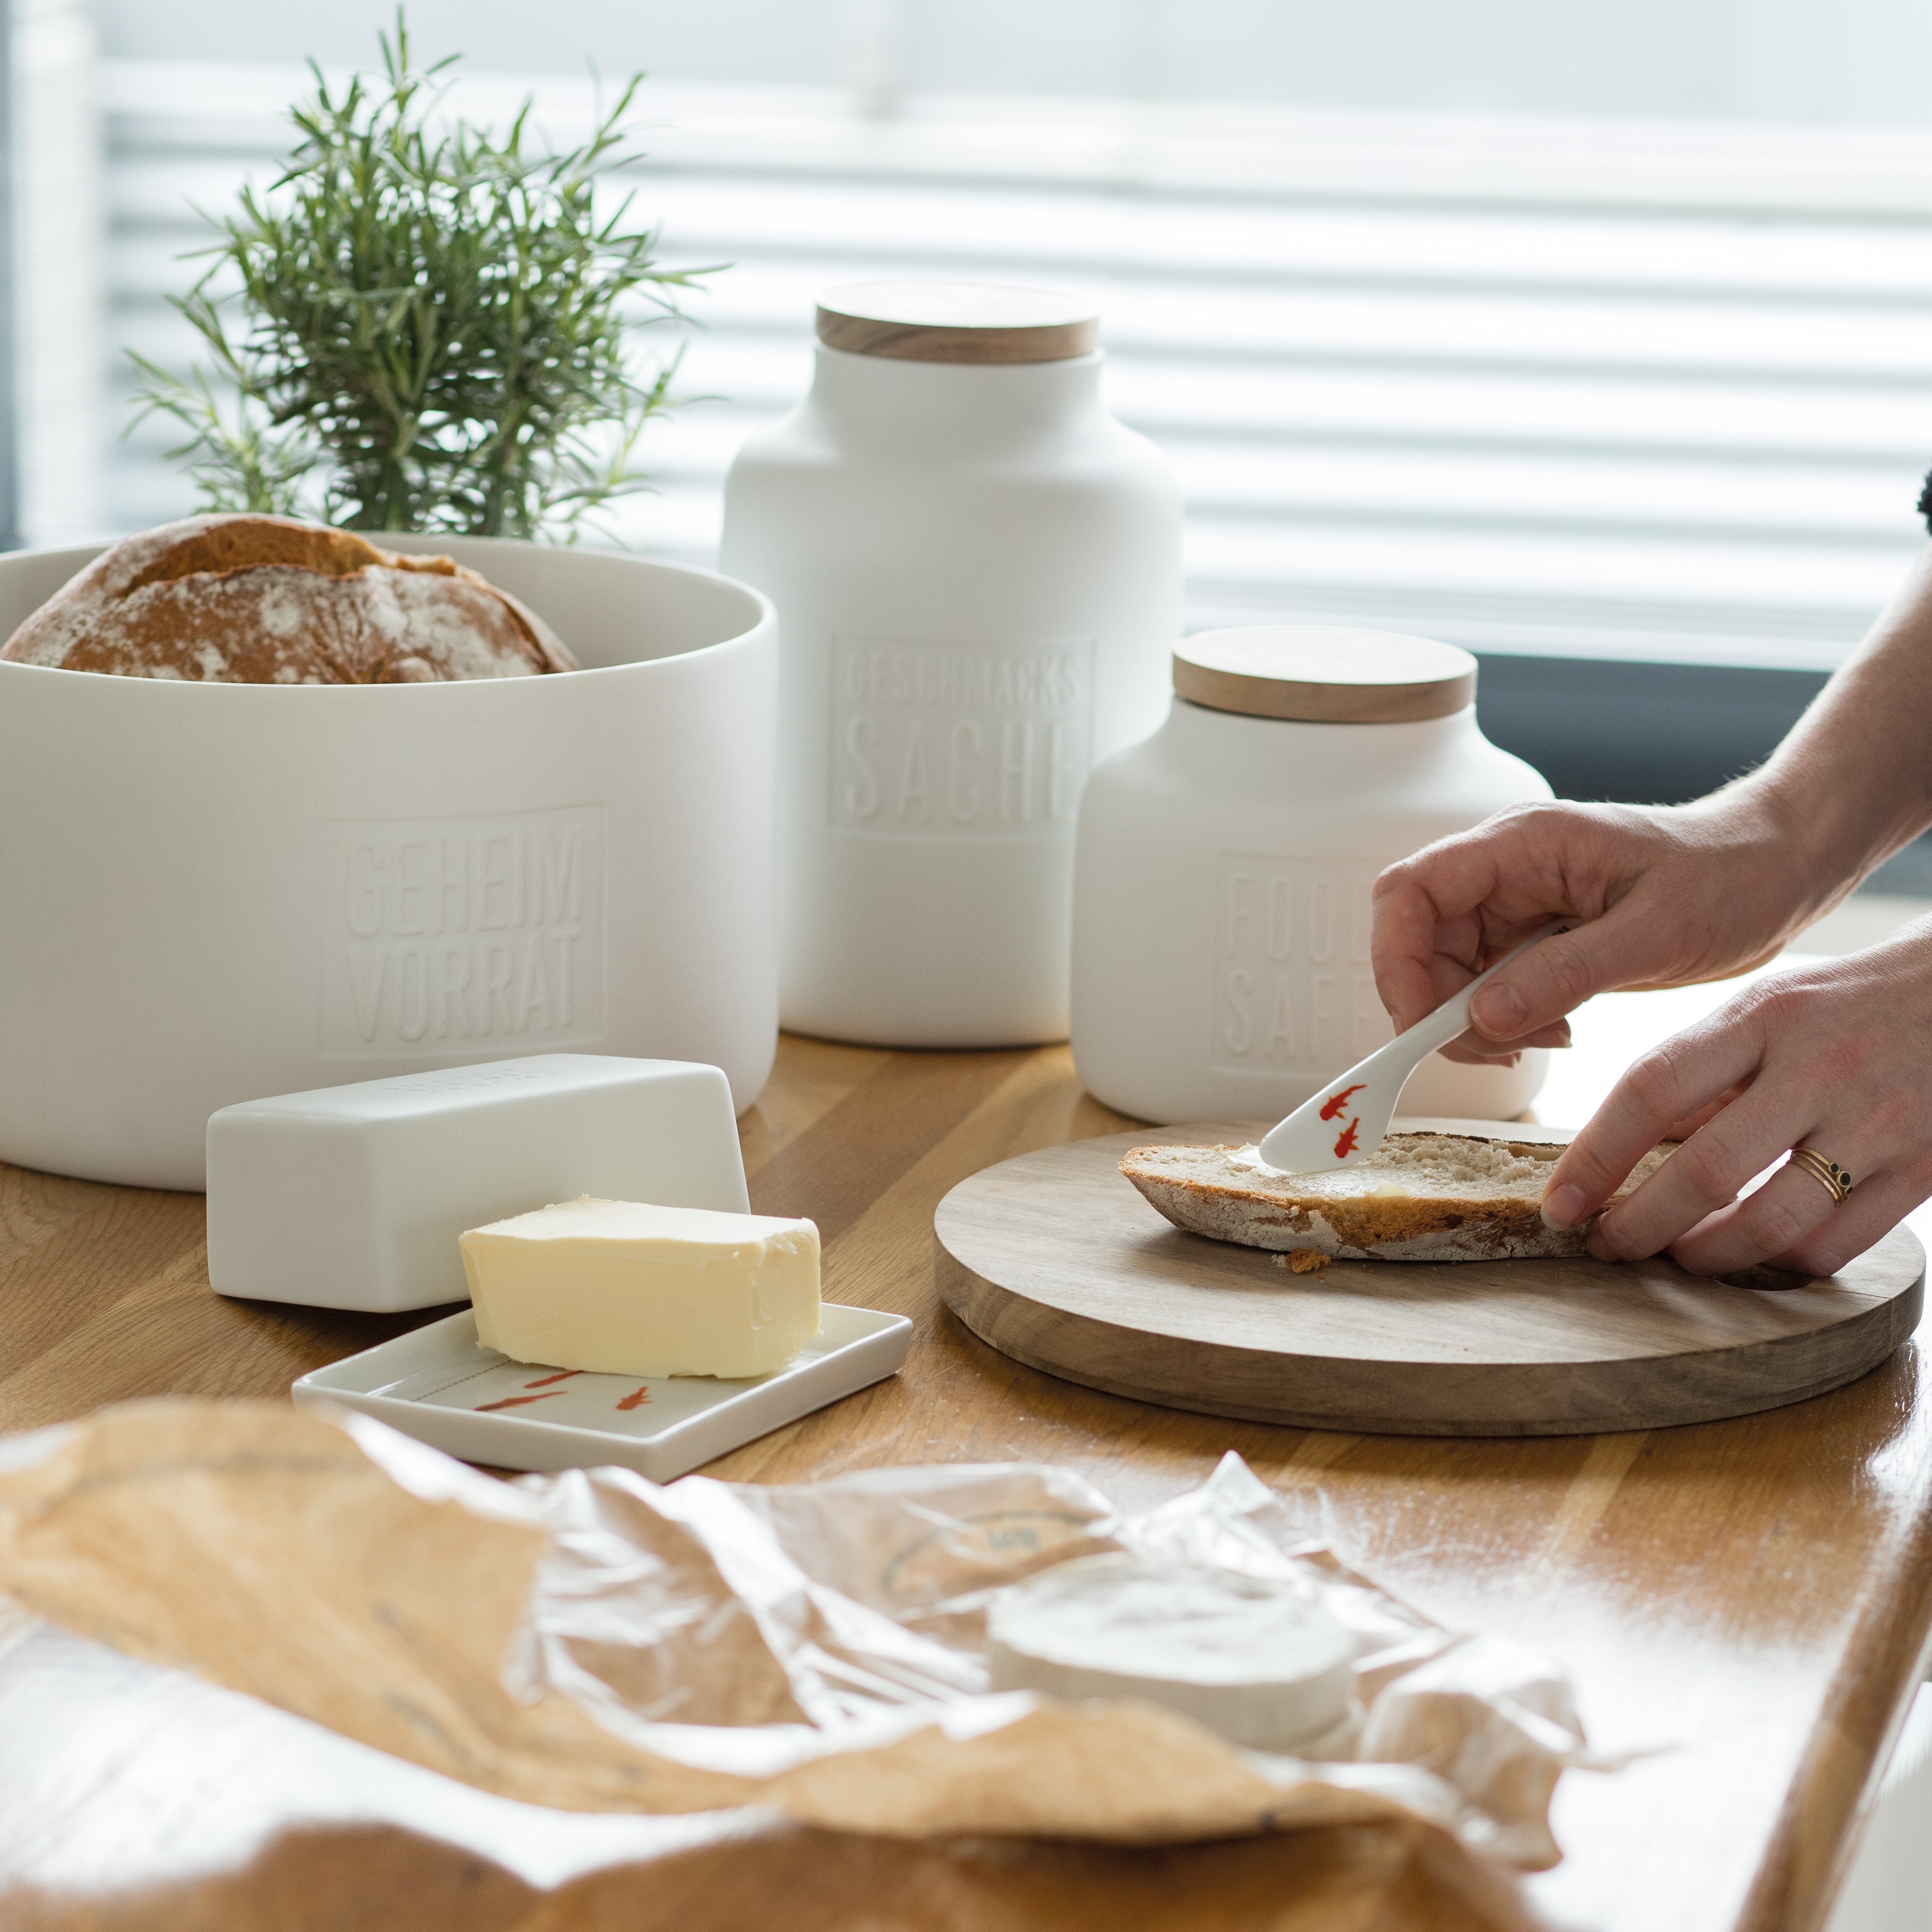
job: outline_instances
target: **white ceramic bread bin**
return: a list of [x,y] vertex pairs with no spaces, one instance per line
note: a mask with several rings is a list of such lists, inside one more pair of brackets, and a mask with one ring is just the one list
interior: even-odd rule
[[[1172,712],[1159,731],[1096,770],[1081,807],[1075,904],[1072,1043],[1085,1086],[1109,1107],[1150,1121],[1276,1120],[1393,1036],[1376,991],[1370,956],[1371,886],[1384,867],[1509,805],[1552,796],[1540,773],[1484,739],[1475,720],[1476,661],[1465,651],[1430,640],[1343,629],[1250,628],[1191,637],[1174,653]],[[1410,1078],[1401,1105],[1408,1113],[1504,1120],[1526,1107],[1541,1084],[1547,1055],[1532,1049],[1515,1066],[1463,1066],[1433,1055]]]
[[781,626],[780,861],[782,1015],[788,1028],[842,1040],[914,1046],[986,1046],[1065,1037],[1073,836],[1079,791],[1093,763],[1152,730],[1166,702],[1166,658],[1180,633],[1180,506],[1164,458],[1102,406],[1096,320],[1084,301],[1024,290],[916,283],[839,289],[821,300],[815,380],[803,404],[740,452],[728,482],[722,566],[772,596]]
[[[449,554],[536,608],[586,667],[574,673],[468,682],[329,687],[200,683],[92,674],[0,662],[0,1160],[96,1180],[182,1190],[202,1187],[208,1118],[234,1102],[527,1053],[584,1052],[704,1062],[723,1069],[740,1110],[754,1100],[774,1057],[776,1007],[772,864],[776,635],[765,598],[716,574],[611,554],[493,540],[385,536],[398,549]],[[92,548],[0,557],[0,636],[98,553]]]

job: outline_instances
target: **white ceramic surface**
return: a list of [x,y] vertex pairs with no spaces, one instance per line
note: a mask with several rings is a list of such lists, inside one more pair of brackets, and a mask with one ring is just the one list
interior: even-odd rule
[[780,851],[782,1013],[788,1028],[841,1039],[912,1046],[981,1046],[1064,1037],[1067,1024],[1068,922],[1076,808],[1091,764],[1153,728],[1164,701],[1167,653],[1180,632],[1180,503],[1164,458],[1101,406],[1100,356],[996,367],[893,360],[820,346],[812,392],[796,410],[746,445],[727,482],[722,566],[772,596],[782,627]]
[[238,1104],[216,1112],[207,1124],[209,1282],[224,1295],[371,1311],[406,1310],[469,1299],[458,1238],[468,1229],[580,1196],[743,1213],[749,1206],[730,1089],[719,1069],[682,1062],[554,1054],[386,1078]]
[[[398,538],[395,548],[448,553],[524,598],[548,620],[587,668],[567,676],[374,687],[284,687],[121,679],[0,662],[0,1160],[88,1178],[177,1189],[203,1186],[206,1123],[218,1108],[262,1096],[530,1053],[586,1050],[718,1065],[742,1111],[764,1084],[776,1046],[772,854],[776,629],[759,594],[711,574],[607,554],[487,540]],[[14,626],[98,552],[92,548],[0,556],[0,634]]]
[[[1222,712],[1175,697],[1166,722],[1149,738],[1101,765],[1090,779],[1081,808],[1074,917],[1072,1046],[1078,1072],[1094,1096],[1124,1113],[1150,1121],[1283,1118],[1394,1034],[1375,988],[1370,953],[1371,886],[1381,869],[1434,839],[1471,826],[1506,805],[1551,796],[1540,774],[1483,738],[1472,706],[1447,716],[1397,723],[1312,723]],[[1532,1049],[1516,1067],[1464,1066],[1432,1055],[1402,1090],[1402,1112],[1508,1119],[1528,1105],[1541,1082],[1546,1054]]]
[[622,1466],[662,1483],[897,1372],[906,1355],[913,1326],[907,1318],[836,1304],[824,1305],[820,1336],[788,1367],[757,1380],[728,1382],[704,1376],[650,1379],[563,1372],[517,1362],[476,1343],[474,1315],[467,1310],[302,1377],[291,1388],[298,1407],[338,1402],[372,1415],[405,1433],[466,1460],[522,1471]]

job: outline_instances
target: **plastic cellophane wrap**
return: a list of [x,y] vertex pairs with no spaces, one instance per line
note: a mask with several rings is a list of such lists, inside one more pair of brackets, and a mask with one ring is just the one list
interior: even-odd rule
[[[1555,1863],[1548,1805],[1565,1768],[1593,1766],[1567,1680],[1550,1659],[1502,1638],[1442,1629],[1340,1563],[1306,1523],[1231,1454],[1202,1486],[1130,1514],[1074,1473],[1040,1464],[890,1467],[795,1486],[736,1485],[692,1476],[664,1487],[613,1468],[497,1481],[359,1415],[299,1414],[277,1404],[135,1403],[0,1444],[0,1591],[34,1616],[147,1661],[189,1671],[500,1797],[574,1811],[744,1814],[752,1834],[808,1828],[807,1844],[897,1841],[950,1876],[952,1904],[867,1923],[952,1928],[980,1923],[959,1901],[997,1873],[1006,1924],[1029,1924],[1023,1874],[1112,1848],[1198,1848],[1278,1868],[1285,1910],[1349,1900],[1352,1928],[1533,1924],[1510,1872]],[[1120,1549],[1312,1582],[1355,1638],[1365,1729],[1354,1762],[1318,1764],[1244,1750],[1171,1710],[1129,1701],[1072,1704],[988,1688],[983,1624],[992,1593],[1056,1562]]]

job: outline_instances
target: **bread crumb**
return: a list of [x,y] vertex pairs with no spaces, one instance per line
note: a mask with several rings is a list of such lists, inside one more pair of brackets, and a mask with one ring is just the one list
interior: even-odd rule
[[1318,1271],[1328,1267],[1331,1257],[1314,1250],[1297,1250],[1275,1254],[1271,1257],[1274,1265],[1289,1269],[1296,1274],[1304,1274]]

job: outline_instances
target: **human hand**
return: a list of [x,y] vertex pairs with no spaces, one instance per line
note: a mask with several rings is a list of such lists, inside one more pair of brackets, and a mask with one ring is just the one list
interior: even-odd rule
[[[1660,1140],[1690,1136],[1628,1198],[1600,1214],[1590,1234],[1590,1250],[1602,1260],[1636,1258],[1665,1250],[1692,1273],[1724,1274],[1763,1262],[1811,1275],[1830,1274],[1880,1238],[1932,1193],[1932,917],[1874,949],[1779,974],[1747,988],[1715,1013],[1634,1063],[1552,1171],[1544,1212],[1553,1226],[1575,1226],[1598,1211],[1640,1158]],[[1854,1192],[1840,1204],[1823,1184],[1794,1163],[1742,1201],[1736,1192],[1788,1148],[1814,1148],[1850,1174]]]
[[1675,986],[1726,976],[1767,962],[1829,898],[1811,886],[1795,840],[1771,803],[1743,786],[1681,808],[1558,803],[1515,806],[1386,869],[1375,883],[1372,955],[1379,994],[1400,1032],[1556,916],[1576,920],[1576,928],[1534,946],[1476,996],[1471,1031],[1445,1052],[1454,1060],[1505,1059],[1526,1046],[1568,1045],[1567,1013],[1599,990]]

